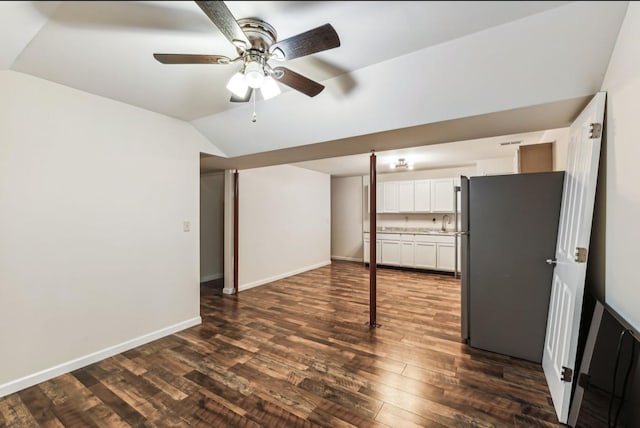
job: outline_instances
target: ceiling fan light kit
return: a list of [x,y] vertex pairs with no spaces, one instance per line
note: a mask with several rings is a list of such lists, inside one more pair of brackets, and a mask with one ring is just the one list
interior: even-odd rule
[[339,47],[341,42],[335,30],[329,23],[289,38],[278,41],[276,31],[270,24],[255,18],[247,18],[236,20],[223,1],[196,1],[197,4],[236,49],[238,57],[233,59],[220,55],[174,54],[154,54],[155,59],[164,64],[231,64],[242,61],[240,70],[232,76],[226,86],[232,94],[230,102],[249,102],[256,88],[261,91],[263,99],[270,99],[281,93],[278,82],[298,91],[310,97],[314,97],[324,89],[323,85],[282,66],[271,67],[268,60],[284,61]]
[[414,165],[412,161],[407,161],[403,158],[399,158],[397,162],[398,163],[391,163],[390,166],[391,169],[402,169],[413,170]]

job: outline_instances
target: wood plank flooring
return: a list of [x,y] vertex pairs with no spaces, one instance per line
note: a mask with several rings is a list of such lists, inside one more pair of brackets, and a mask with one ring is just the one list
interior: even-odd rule
[[201,309],[203,324],[159,340],[0,399],[0,426],[19,427],[200,427],[527,427],[558,427],[540,365],[471,348],[459,341],[460,305],[459,282],[451,276],[386,269],[378,269],[378,329],[368,329],[368,270],[358,263],[335,262],[331,265],[226,297],[214,289],[202,286]]

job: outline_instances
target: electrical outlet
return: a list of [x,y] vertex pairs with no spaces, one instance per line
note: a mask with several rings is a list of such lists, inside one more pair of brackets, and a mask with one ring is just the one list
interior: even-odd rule
[[184,220],[183,223],[183,231],[185,232],[189,232],[190,230],[190,221],[186,220]]

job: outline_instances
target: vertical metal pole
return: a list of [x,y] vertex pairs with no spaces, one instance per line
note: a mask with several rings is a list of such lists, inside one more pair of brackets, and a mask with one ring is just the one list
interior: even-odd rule
[[370,159],[370,181],[369,185],[370,217],[369,225],[370,235],[370,261],[369,265],[370,281],[370,314],[369,327],[377,327],[376,318],[376,282],[377,276],[376,237],[377,197],[377,183],[376,160],[376,156],[372,152]]
[[238,271],[239,228],[239,174],[237,170],[235,170],[234,174],[234,205],[233,240],[233,275],[234,295],[238,293],[239,282]]
[[459,215],[458,213],[459,209],[457,201],[458,201],[458,195],[461,191],[461,186],[454,186],[454,241],[455,245],[454,249],[455,253],[455,257],[454,278],[458,278],[460,277],[459,273],[460,269],[458,258],[458,251],[461,244],[460,241],[460,231],[458,225]]

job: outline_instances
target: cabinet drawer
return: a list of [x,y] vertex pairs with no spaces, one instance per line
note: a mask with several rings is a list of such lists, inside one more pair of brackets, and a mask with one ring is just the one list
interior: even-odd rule
[[401,237],[401,241],[406,242],[414,242],[414,235],[412,234],[402,234]]
[[454,245],[455,241],[455,236],[451,235],[452,236],[446,235],[415,235],[415,242],[421,242],[442,243]]
[[378,235],[377,233],[377,238],[381,240],[385,240],[400,241],[400,234],[386,233],[379,233]]

